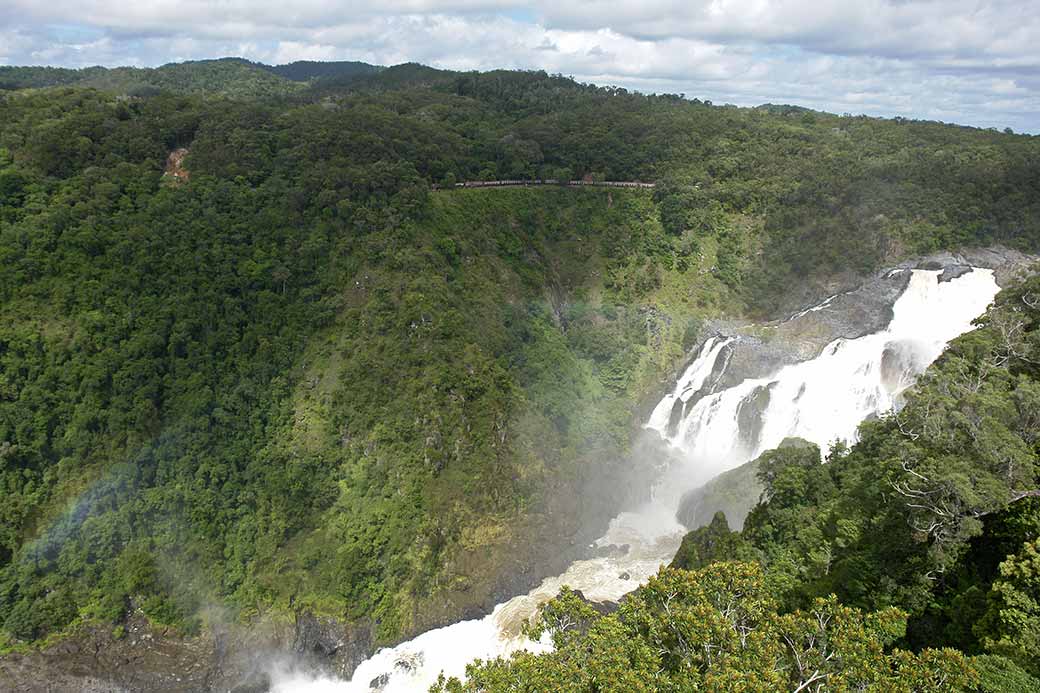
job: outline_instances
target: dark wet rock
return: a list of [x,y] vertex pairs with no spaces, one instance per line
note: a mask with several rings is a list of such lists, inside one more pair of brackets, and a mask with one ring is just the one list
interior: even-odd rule
[[133,613],[125,624],[125,636],[114,636],[111,626],[89,626],[52,646],[33,653],[7,655],[0,660],[0,690],[21,693],[49,692],[58,693],[119,693],[135,691],[154,691],[158,693],[209,691],[213,682],[219,680],[227,691],[240,682],[251,667],[249,661],[233,662],[229,659],[214,659],[216,651],[213,635],[184,639],[152,629],[140,613]]
[[614,558],[626,556],[631,548],[629,544],[618,545],[610,544],[611,545],[593,546],[590,557],[595,558]]
[[299,666],[337,678],[349,678],[358,665],[374,653],[375,645],[371,626],[365,622],[350,625],[328,617],[320,617],[306,610],[297,610],[290,649],[293,659]]
[[230,693],[269,693],[271,686],[271,680],[269,675],[265,672],[258,672],[251,676],[247,677],[246,681],[235,686],[230,689]]
[[608,615],[617,610],[619,603],[612,601],[597,602],[589,599],[579,590],[574,591],[575,596],[588,605],[594,610],[601,615]]
[[915,348],[913,344],[903,341],[893,341],[885,345],[881,361],[881,377],[883,386],[891,393],[901,390],[911,383],[913,373],[921,373],[925,368],[925,364],[921,362],[921,355],[919,350]]
[[747,450],[755,450],[759,443],[764,422],[763,415],[768,407],[775,383],[769,383],[768,385],[755,387],[739,404],[737,410],[738,429],[741,442]]
[[384,673],[372,679],[369,684],[369,688],[373,690],[380,691],[384,689],[388,685],[390,677],[388,673]]
[[763,488],[757,477],[757,463],[753,461],[719,475],[703,486],[687,493],[682,499],[676,518],[689,530],[697,529],[710,523],[716,512],[723,512],[729,521],[734,531],[740,530],[749,511],[758,501]]
[[825,297],[815,304],[804,308],[793,316],[778,323],[774,329],[780,342],[794,342],[808,359],[814,357],[824,345],[837,338],[853,339],[884,329],[892,319],[892,307],[909,283],[911,273],[903,269],[897,268],[880,272],[860,285]]
[[329,620],[319,619],[309,612],[300,611],[296,616],[296,634],[293,645],[293,650],[298,653],[306,655],[315,655],[323,657],[331,657],[338,651],[342,644],[339,629],[333,621]]
[[[749,378],[758,378],[768,376],[786,365],[798,361],[800,353],[797,347],[782,340],[775,339],[773,335],[767,335],[768,339],[752,334],[742,334],[736,333],[736,341],[727,346],[730,356],[727,362],[727,368],[711,386],[709,393],[716,392],[734,386]],[[732,334],[741,327],[725,326],[724,333]]]
[[618,578],[622,580],[629,580],[632,578],[631,577],[630,573],[626,571],[619,574]]
[[424,657],[422,653],[408,653],[398,658],[394,663],[395,670],[407,674],[411,673],[419,669],[423,665]]
[[944,268],[942,272],[939,276],[939,282],[948,282],[965,275],[974,270],[970,265],[952,265]]
[[998,245],[988,247],[964,249],[957,251],[943,251],[931,254],[892,262],[885,271],[880,272],[872,277],[850,272],[808,278],[789,287],[786,295],[778,298],[777,310],[772,317],[780,319],[820,303],[828,297],[851,291],[891,269],[929,269],[933,271],[943,270],[953,265],[966,265],[994,270],[997,283],[1004,288],[1012,278],[1036,262],[1038,258]]
[[737,348],[732,344],[726,344],[719,352],[712,367],[712,371],[706,379],[704,385],[689,401],[690,406],[706,394],[717,391],[729,367]]
[[951,267],[964,266],[992,269],[998,284],[1003,288],[1017,276],[1030,270],[1038,262],[1036,257],[998,245],[984,248],[965,249],[955,252],[938,252],[925,259],[939,264],[935,269],[946,270]]
[[673,404],[666,430],[667,435],[670,437],[676,435],[679,425],[685,416],[686,404],[681,398],[676,398]]
[[344,679],[374,650],[369,626],[351,627],[301,613],[293,624],[280,619],[260,620],[246,626],[218,623],[194,638],[181,636],[172,631],[153,628],[139,611],[129,615],[122,632],[117,635],[110,626],[87,626],[54,645],[32,653],[6,655],[0,659],[0,690],[21,693],[135,693],[142,691],[161,693],[267,693],[272,685],[269,673],[273,662],[281,662]]
[[[687,413],[691,411],[699,400],[719,389],[735,351],[733,344],[726,344],[719,350],[712,365],[711,371],[705,379],[703,384],[695,391],[691,392],[687,390],[680,394],[673,404],[668,424],[666,428],[666,434],[671,437],[677,434],[679,426]],[[685,371],[699,355],[699,349],[696,355],[690,359],[680,372]]]
[[[673,436],[677,433],[678,427],[685,416],[701,398],[713,392],[725,372],[733,352],[732,345],[725,345],[717,354],[710,373],[706,377],[701,387],[696,390],[688,388],[678,394],[672,405],[668,423],[665,428],[667,436]],[[692,352],[675,374],[675,380],[690,367],[700,356],[703,345],[703,340],[700,348]],[[656,402],[645,412],[646,416],[657,406]],[[712,330],[708,336],[716,336],[719,330]]]
[[334,635],[322,627],[314,616],[308,613],[298,614],[296,636],[293,646],[293,650],[301,654],[328,656],[333,655],[340,645]]
[[768,377],[784,366],[817,357],[826,345],[838,338],[855,339],[884,329],[892,319],[892,307],[909,283],[912,268],[940,271],[939,281],[951,281],[972,271],[972,267],[992,269],[998,284],[1004,287],[1014,277],[1027,271],[1036,263],[1036,258],[1010,249],[996,246],[990,248],[966,250],[958,253],[944,252],[905,261],[880,271],[864,279],[846,278],[841,282],[829,285],[814,293],[787,317],[761,325],[720,321],[707,324],[708,334],[723,334],[735,337],[723,371],[705,392],[713,392],[735,385],[746,379]]
[[[684,495],[676,517],[687,529],[692,530],[708,525],[717,512],[722,512],[734,531],[741,530],[747,515],[758,502],[764,488],[757,476],[758,464],[757,458],[719,475],[704,485]],[[813,445],[802,438],[784,438],[778,447],[804,447]]]

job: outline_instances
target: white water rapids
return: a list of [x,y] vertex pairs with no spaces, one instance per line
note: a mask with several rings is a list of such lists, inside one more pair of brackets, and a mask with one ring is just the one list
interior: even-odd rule
[[[651,415],[646,427],[660,432],[681,454],[683,463],[657,484],[653,499],[637,510],[618,515],[597,545],[629,548],[627,552],[615,551],[608,557],[577,561],[563,574],[547,580],[530,592],[498,605],[490,615],[430,631],[395,647],[382,649],[358,667],[351,681],[321,678],[301,672],[279,671],[272,676],[274,693],[413,693],[426,690],[442,671],[448,676],[463,676],[467,662],[507,655],[521,648],[539,652],[548,646],[519,637],[519,626],[565,584],[581,591],[593,601],[616,600],[643,583],[674,555],[685,530],[674,517],[683,495],[718,474],[757,457],[763,451],[776,447],[787,436],[798,436],[819,444],[824,451],[836,439],[851,441],[861,420],[896,406],[899,394],[936,358],[951,339],[971,329],[971,321],[984,311],[999,289],[990,270],[977,269],[954,280],[940,284],[937,271],[914,270],[907,288],[893,306],[893,319],[885,330],[853,340],[838,339],[827,345],[815,359],[784,367],[770,377],[747,380],[719,392],[697,393],[726,363],[718,362],[731,338],[713,337],[704,344],[697,357]],[[686,403],[682,418],[669,427],[677,398]]]

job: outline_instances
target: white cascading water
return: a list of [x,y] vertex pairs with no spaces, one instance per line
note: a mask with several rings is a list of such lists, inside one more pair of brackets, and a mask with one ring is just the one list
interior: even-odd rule
[[853,440],[858,426],[866,417],[894,408],[902,392],[941,352],[950,340],[970,329],[972,320],[982,314],[999,290],[991,270],[977,269],[951,281],[939,283],[937,271],[913,270],[908,286],[893,307],[893,319],[885,330],[856,339],[838,339],[827,345],[815,359],[784,367],[770,377],[746,380],[737,385],[696,399],[674,428],[669,425],[677,398],[687,402],[726,365],[718,362],[731,338],[710,338],[674,388],[655,409],[645,427],[660,432],[681,454],[683,463],[656,486],[653,499],[637,510],[620,514],[597,544],[602,547],[629,547],[604,557],[574,562],[564,574],[548,579],[529,593],[499,604],[490,615],[426,632],[396,647],[382,649],[358,667],[351,681],[321,678],[299,671],[272,671],[273,693],[413,693],[426,690],[443,670],[446,676],[463,676],[467,662],[503,656],[522,648],[543,652],[549,645],[529,641],[519,634],[520,625],[565,584],[580,590],[593,601],[614,601],[636,588],[673,557],[685,530],[675,518],[682,496],[719,473],[744,463],[777,446],[785,437],[796,436],[815,442],[825,451],[834,440]]

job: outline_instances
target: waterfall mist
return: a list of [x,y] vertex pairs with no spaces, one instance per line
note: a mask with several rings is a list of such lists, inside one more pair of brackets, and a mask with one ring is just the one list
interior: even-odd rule
[[[805,438],[826,450],[836,440],[852,441],[862,420],[897,407],[904,390],[936,359],[950,340],[970,329],[972,320],[981,315],[999,290],[991,270],[976,269],[950,281],[939,282],[939,271],[912,270],[908,286],[892,307],[892,319],[885,329],[856,339],[835,339],[814,358],[783,367],[767,377],[746,379],[728,388],[720,385],[738,338],[715,335],[703,343],[696,357],[649,417],[645,429],[667,443],[676,462],[665,466],[649,500],[613,519],[606,533],[596,541],[598,557],[574,562],[560,575],[546,579],[537,588],[499,604],[491,614],[421,634],[412,640],[380,651],[358,667],[351,681],[314,678],[299,672],[271,672],[275,692],[303,691],[307,693],[379,691],[390,693],[425,690],[442,671],[449,676],[462,676],[469,661],[507,655],[520,648],[541,651],[549,645],[529,641],[520,636],[520,625],[564,585],[570,585],[594,601],[615,601],[640,585],[673,557],[685,530],[675,516],[684,495],[716,475],[752,459],[790,435]],[[827,308],[829,300],[802,313]]]

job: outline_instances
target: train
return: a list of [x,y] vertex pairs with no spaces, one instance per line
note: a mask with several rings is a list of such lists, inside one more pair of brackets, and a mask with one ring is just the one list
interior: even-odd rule
[[[581,180],[561,181],[554,179],[531,179],[527,180],[468,181],[455,183],[453,187],[458,188],[500,187],[513,186],[553,185],[629,188],[654,188],[656,184],[636,181],[595,181]],[[433,189],[447,189],[453,186],[432,185]]]

